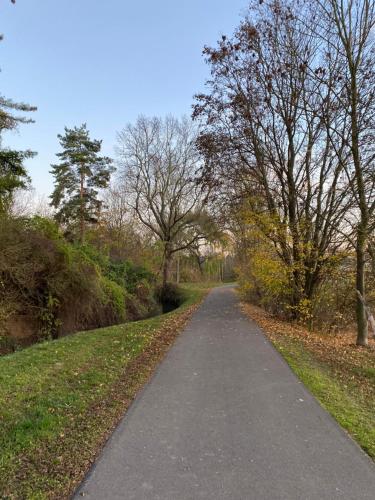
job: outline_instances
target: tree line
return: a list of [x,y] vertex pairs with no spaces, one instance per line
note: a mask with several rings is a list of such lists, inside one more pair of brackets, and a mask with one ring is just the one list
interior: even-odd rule
[[34,122],[32,115],[36,107],[0,96],[0,353],[10,351],[25,342],[56,337],[82,329],[99,327],[156,314],[181,302],[181,293],[170,281],[202,279],[206,276],[222,276],[223,270],[217,251],[206,247],[204,259],[201,253],[202,244],[219,242],[221,236],[207,208],[206,196],[196,182],[196,174],[200,161],[196,140],[198,131],[190,119],[141,117],[118,133],[115,159],[102,154],[102,141],[92,137],[86,124],[66,128],[58,137],[60,149],[56,154],[56,160],[49,169],[54,181],[54,187],[47,206],[39,213],[25,206],[30,199],[31,180],[26,167],[26,160],[35,156],[35,151],[10,149],[4,142],[4,133]]
[[[250,0],[247,12],[232,36],[223,36],[214,47],[205,47],[203,53],[211,74],[206,84],[206,92],[196,95],[191,119],[140,117],[117,134],[116,161],[101,154],[101,141],[92,139],[86,125],[67,129],[59,138],[61,150],[57,155],[58,162],[51,167],[55,182],[50,202],[54,218],[68,239],[84,243],[94,227],[96,244],[103,247],[110,237],[112,252],[117,241],[117,253],[133,239],[136,247],[151,242],[150,258],[158,251],[160,272],[164,288],[171,278],[173,260],[178,255],[189,254],[202,263],[201,247],[231,240],[236,250],[237,270],[242,290],[266,306],[293,319],[312,323],[325,313],[332,325],[340,317],[350,320],[354,301],[358,331],[357,344],[368,345],[368,306],[374,298],[370,280],[375,276],[375,203],[374,136],[375,48],[374,44],[375,4],[370,0]],[[29,151],[14,151],[0,145],[0,213],[9,213],[15,194],[30,183],[23,161],[36,153]],[[0,127],[2,132],[33,120],[13,115],[15,110],[31,114],[37,108],[0,98]],[[125,229],[131,236],[126,243],[118,236]]]
[[194,116],[202,125],[198,146],[205,159],[200,181],[232,206],[246,212],[247,227],[251,224],[272,247],[276,258],[283,266],[288,292],[284,298],[293,317],[300,316],[302,306],[311,304],[335,263],[353,250],[356,256],[356,276],[352,294],[357,290],[356,309],[359,345],[366,345],[368,337],[365,298],[366,261],[373,250],[375,197],[374,142],[375,95],[374,46],[375,3],[370,0],[257,1],[250,2],[249,11],[232,37],[223,36],[215,47],[205,47],[204,54],[212,75],[207,84],[207,92],[196,96]]

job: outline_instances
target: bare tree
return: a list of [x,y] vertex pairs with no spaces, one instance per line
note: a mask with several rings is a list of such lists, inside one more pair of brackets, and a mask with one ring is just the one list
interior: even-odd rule
[[375,171],[374,167],[375,153],[375,43],[374,35],[375,23],[375,4],[373,0],[316,0],[315,4],[320,21],[319,38],[330,58],[340,61],[340,70],[336,75],[336,80],[339,84],[336,89],[335,98],[346,126],[347,136],[347,147],[337,152],[338,156],[342,162],[355,200],[356,234],[355,248],[356,252],[357,324],[358,330],[357,345],[368,345],[368,324],[365,303],[365,259],[369,236],[374,228],[375,202]]
[[118,135],[118,151],[120,175],[128,196],[128,202],[141,222],[163,243],[163,263],[162,267],[163,285],[169,280],[170,270],[173,255],[177,252],[191,247],[204,239],[206,235],[205,227],[207,218],[204,208],[205,201],[195,181],[195,175],[200,162],[195,142],[196,138],[196,129],[187,118],[178,120],[170,116],[165,119],[140,117],[134,125],[128,125]]
[[112,231],[120,234],[131,222],[129,219],[129,208],[127,202],[127,195],[123,186],[115,186],[113,182],[112,184],[108,189],[103,192],[104,198],[104,209],[103,214],[107,227]]
[[[324,276],[324,270],[343,243],[342,231],[347,211],[351,203],[342,157],[338,157],[335,150],[345,150],[346,133],[340,134],[334,146],[330,137],[332,128],[342,128],[341,118],[336,109],[331,87],[321,81],[320,72],[326,56],[319,48],[319,41],[312,32],[318,20],[308,2],[278,1],[259,2],[254,0],[251,4],[249,14],[231,39],[223,36],[215,48],[205,47],[205,54],[211,69],[212,78],[207,84],[210,92],[198,96],[193,116],[203,121],[204,127],[199,139],[200,148],[206,159],[201,181],[211,188],[215,187],[229,197],[232,205],[246,200],[247,209],[251,211],[253,220],[275,247],[277,254],[289,269],[291,292],[291,309],[298,313],[299,304],[305,299],[310,301]],[[326,66],[326,77],[329,81],[337,63],[331,60]],[[310,18],[310,29],[298,18],[303,15]]]
[[48,198],[43,195],[38,195],[35,190],[35,189],[31,188],[26,190],[19,190],[15,192],[10,211],[11,215],[15,217],[32,217],[33,215],[37,215],[41,217],[49,218],[53,218],[53,211],[49,204]]

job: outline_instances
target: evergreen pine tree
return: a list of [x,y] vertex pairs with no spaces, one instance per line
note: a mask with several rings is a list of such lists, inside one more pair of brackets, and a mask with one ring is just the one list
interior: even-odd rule
[[18,189],[25,189],[29,186],[30,180],[24,165],[24,160],[35,155],[35,153],[28,151],[17,151],[9,149],[1,149],[0,150],[0,215],[8,212],[12,204],[14,192]]
[[83,242],[86,224],[93,224],[97,222],[100,214],[102,202],[99,198],[99,190],[108,186],[111,174],[114,170],[112,159],[100,155],[102,141],[90,139],[88,130],[85,124],[80,127],[69,128],[65,127],[65,135],[58,135],[62,151],[56,155],[61,161],[57,164],[53,164],[51,172],[55,178],[55,187],[51,197],[51,206],[56,209],[55,219],[60,223],[73,227],[79,226],[80,241]]

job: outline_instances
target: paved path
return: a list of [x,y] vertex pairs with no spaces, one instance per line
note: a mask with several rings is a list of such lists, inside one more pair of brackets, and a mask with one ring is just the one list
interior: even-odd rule
[[120,499],[125,500],[264,500],[324,500],[343,499],[350,500],[375,499],[375,467],[367,457],[310,395],[256,326],[239,312],[236,296],[230,288],[222,287],[212,292],[176,342],[150,382],[136,400],[105,448],[100,458],[77,494],[91,499],[104,500]]

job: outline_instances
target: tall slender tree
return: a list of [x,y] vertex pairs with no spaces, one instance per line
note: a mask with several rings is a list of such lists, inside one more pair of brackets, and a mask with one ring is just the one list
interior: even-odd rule
[[102,141],[91,139],[86,124],[81,126],[70,129],[66,127],[64,135],[58,135],[62,151],[56,155],[61,161],[57,164],[53,164],[51,172],[55,178],[55,187],[51,197],[51,206],[56,209],[55,219],[60,223],[73,227],[78,225],[80,240],[84,240],[86,224],[97,223],[99,218],[103,201],[99,198],[99,190],[107,187],[114,169],[113,160],[105,156],[100,156]]
[[[329,59],[339,61],[335,78],[338,83],[335,93],[336,105],[346,125],[346,148],[335,151],[344,167],[348,181],[353,193],[355,210],[353,216],[356,238],[355,246],[356,254],[356,279],[357,301],[356,307],[357,325],[357,344],[366,346],[368,342],[368,324],[364,297],[366,292],[365,277],[366,252],[369,238],[375,227],[375,171],[374,166],[375,154],[374,150],[375,136],[375,39],[374,35],[375,23],[375,4],[373,0],[315,0],[314,4],[320,20],[319,39],[322,47],[329,55]],[[332,142],[336,143],[338,134],[334,129],[331,133]]]

